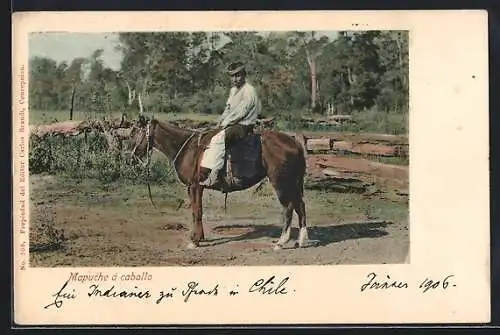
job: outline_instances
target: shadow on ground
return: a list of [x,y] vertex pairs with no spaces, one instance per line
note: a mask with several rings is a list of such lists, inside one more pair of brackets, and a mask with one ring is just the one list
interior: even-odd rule
[[[308,227],[309,240],[314,243],[310,246],[325,246],[330,244],[352,239],[372,238],[376,238],[388,235],[387,231],[382,229],[393,223],[386,221],[370,221],[368,222],[355,222],[351,223]],[[216,233],[223,231],[228,231],[242,229],[248,229],[250,231],[237,236],[220,237],[211,239],[207,239],[204,241],[209,242],[209,246],[214,246],[231,242],[245,241],[263,238],[269,238],[278,239],[281,234],[281,227],[273,225],[246,224],[248,225],[223,225],[214,227],[213,231]],[[296,240],[298,235],[298,228],[292,228],[291,235],[291,240]]]

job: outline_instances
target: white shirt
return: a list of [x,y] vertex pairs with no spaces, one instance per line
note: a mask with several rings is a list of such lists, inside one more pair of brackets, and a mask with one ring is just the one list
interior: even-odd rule
[[247,125],[255,124],[257,117],[261,110],[261,104],[255,88],[246,81],[245,84],[240,88],[232,87],[230,91],[225,110],[220,119],[219,124],[224,128],[230,125],[238,124]]

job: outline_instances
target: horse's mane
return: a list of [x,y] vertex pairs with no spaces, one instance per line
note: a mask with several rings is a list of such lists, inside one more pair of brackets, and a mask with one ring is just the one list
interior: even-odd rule
[[159,119],[154,118],[151,120],[151,124],[155,124],[161,129],[165,131],[172,131],[172,130],[182,134],[183,135],[189,135],[193,133],[195,131],[180,127],[171,123],[159,120]]

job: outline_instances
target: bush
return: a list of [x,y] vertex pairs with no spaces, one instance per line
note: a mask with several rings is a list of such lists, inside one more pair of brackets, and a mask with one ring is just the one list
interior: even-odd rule
[[132,183],[143,183],[148,181],[153,183],[172,182],[176,180],[175,172],[166,162],[158,160],[152,160],[149,171],[137,161],[127,162],[123,155],[109,151],[104,136],[98,135],[88,135],[86,140],[83,136],[32,138],[30,142],[29,170],[31,174],[47,173],[77,180],[88,179],[96,179],[104,183],[109,183],[117,181],[122,181]]
[[373,109],[365,111],[357,112],[353,112],[352,115],[354,123],[341,126],[337,129],[341,130],[357,132],[369,132],[382,133],[396,135],[404,135],[408,133],[408,113],[384,112]]
[[64,229],[56,227],[53,213],[46,213],[44,210],[42,214],[44,219],[43,223],[40,225],[35,225],[30,228],[30,252],[43,252],[60,250],[65,248],[68,238],[65,236]]

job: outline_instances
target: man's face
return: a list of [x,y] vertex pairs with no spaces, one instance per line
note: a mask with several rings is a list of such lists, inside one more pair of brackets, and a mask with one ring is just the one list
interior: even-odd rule
[[231,76],[231,82],[232,86],[239,88],[244,84],[245,80],[245,76],[243,72],[241,71],[237,73],[232,75]]

